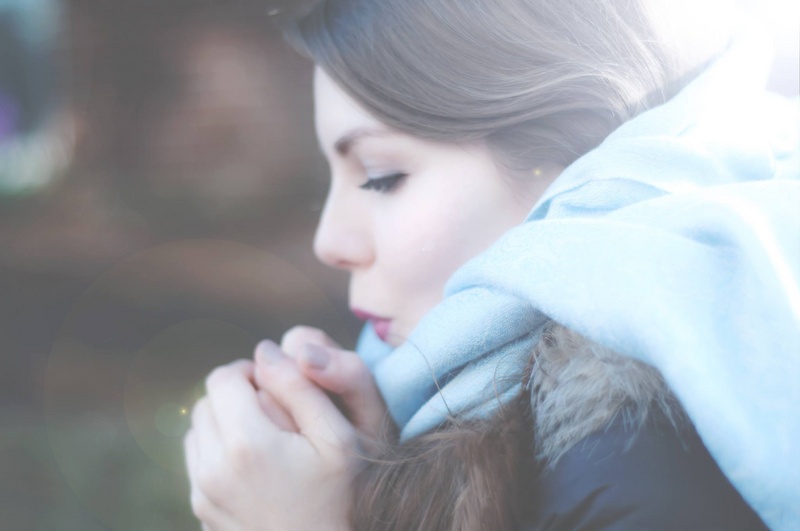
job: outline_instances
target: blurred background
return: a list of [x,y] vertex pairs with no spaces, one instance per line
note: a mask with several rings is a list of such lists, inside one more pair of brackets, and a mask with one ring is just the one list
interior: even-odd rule
[[[203,393],[203,377],[215,366],[250,354],[260,338],[276,339],[295,323],[321,327],[345,346],[352,347],[359,328],[346,306],[346,276],[317,264],[310,243],[326,190],[326,168],[313,140],[311,65],[289,49],[270,26],[269,3],[253,0],[0,0],[0,530],[181,530],[198,528],[190,513],[181,445],[192,403]],[[797,12],[775,14],[778,57],[770,84],[775,91],[797,96]]]
[[344,345],[353,346],[359,326],[346,307],[346,276],[317,264],[311,250],[313,231],[326,194],[326,168],[313,138],[311,65],[288,48],[270,26],[266,8],[258,2],[163,0],[0,0],[0,530],[181,530],[198,528],[190,513],[181,444],[193,402],[203,393],[203,378],[214,366],[251,355],[255,343],[262,338],[276,339],[293,324],[321,327]]

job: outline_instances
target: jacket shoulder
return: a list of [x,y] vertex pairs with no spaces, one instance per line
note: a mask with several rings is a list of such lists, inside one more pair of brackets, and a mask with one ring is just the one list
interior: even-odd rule
[[737,531],[767,529],[756,514],[746,503],[720,470],[692,428],[688,426],[679,432],[663,415],[654,415],[633,434],[621,416],[616,417],[606,428],[583,439],[566,452],[554,467],[544,470],[535,480],[532,490],[532,514],[528,530],[656,530],[693,529]]
[[537,475],[526,497],[534,502],[530,529],[564,530],[681,529],[734,530],[767,529],[728,481],[706,449],[677,400],[655,368],[602,347],[553,322],[536,348],[530,382]]

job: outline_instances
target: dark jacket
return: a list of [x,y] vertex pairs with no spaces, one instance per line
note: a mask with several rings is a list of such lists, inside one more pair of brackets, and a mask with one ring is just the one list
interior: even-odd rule
[[526,530],[659,530],[743,531],[768,529],[724,476],[696,433],[688,426],[679,434],[670,422],[659,415],[659,419],[648,422],[632,437],[631,428],[625,426],[620,414],[604,431],[590,435],[568,450],[553,468],[542,473],[535,480],[532,488],[533,498]]
[[602,348],[557,325],[537,349],[531,381],[531,394],[538,465],[528,489],[530,505],[523,508],[527,530],[681,530],[736,531],[768,529],[726,478],[710,455],[678,403],[654,368]]

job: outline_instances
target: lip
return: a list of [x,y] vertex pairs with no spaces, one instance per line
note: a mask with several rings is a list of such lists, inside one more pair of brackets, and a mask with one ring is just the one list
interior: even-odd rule
[[380,339],[385,342],[389,335],[392,320],[388,318],[376,315],[357,308],[351,308],[351,312],[359,319],[369,321],[373,326],[373,328]]

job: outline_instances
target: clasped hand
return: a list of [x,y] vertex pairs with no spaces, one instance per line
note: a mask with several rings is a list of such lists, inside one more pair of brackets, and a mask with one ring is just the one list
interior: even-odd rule
[[297,326],[284,335],[280,346],[268,340],[256,346],[255,361],[239,360],[215,369],[206,380],[207,395],[197,402],[192,412],[192,424],[183,441],[190,484],[192,509],[207,531],[264,531],[348,529],[352,477],[358,455],[364,451],[359,442],[381,437],[390,424],[387,420],[386,409],[368,370],[356,354],[342,349],[319,329]]

